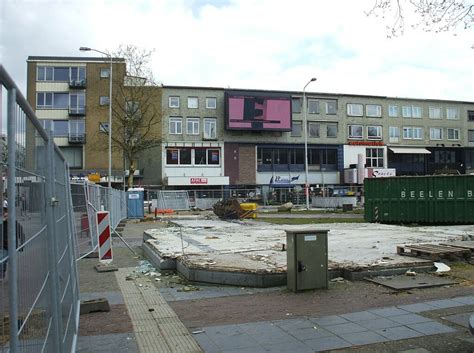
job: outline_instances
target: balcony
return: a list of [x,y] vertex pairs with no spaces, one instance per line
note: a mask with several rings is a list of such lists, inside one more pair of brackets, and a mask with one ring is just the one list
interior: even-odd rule
[[85,144],[86,142],[86,137],[85,133],[72,133],[68,134],[68,142],[71,144]]
[[69,88],[72,89],[82,89],[86,88],[86,79],[70,79],[69,82]]
[[70,105],[69,110],[69,116],[85,116],[86,114],[86,107],[84,106],[75,106],[71,107]]

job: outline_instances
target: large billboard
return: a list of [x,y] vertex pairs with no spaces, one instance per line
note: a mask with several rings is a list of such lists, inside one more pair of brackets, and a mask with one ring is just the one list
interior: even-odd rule
[[244,130],[263,131],[267,130],[274,131],[291,131],[291,118],[292,114],[291,109],[291,95],[275,94],[260,92],[250,92],[230,91],[225,93],[226,111],[226,129],[231,130]]

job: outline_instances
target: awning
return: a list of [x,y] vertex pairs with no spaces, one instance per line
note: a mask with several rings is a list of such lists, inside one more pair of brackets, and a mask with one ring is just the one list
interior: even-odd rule
[[396,154],[431,154],[431,152],[425,148],[419,148],[411,147],[413,148],[407,147],[390,147],[388,148]]

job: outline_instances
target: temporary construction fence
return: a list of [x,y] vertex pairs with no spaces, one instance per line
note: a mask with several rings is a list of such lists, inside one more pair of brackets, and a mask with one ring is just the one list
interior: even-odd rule
[[190,210],[190,205],[189,196],[187,191],[163,191],[157,191],[157,198],[152,203],[152,207],[156,209],[160,209],[165,210],[163,209],[182,210]]
[[96,215],[97,211],[105,210],[110,212],[111,228],[115,229],[121,221],[127,217],[126,193],[124,191],[106,188],[98,185],[86,182],[76,182],[71,184],[71,189],[75,227],[75,234],[77,241],[77,255],[81,258],[97,250],[98,245]]
[[[1,127],[0,150],[0,167],[3,176],[0,180],[1,195],[0,200],[4,207],[0,237],[2,246],[0,254],[0,353],[37,352],[75,352],[79,319],[79,293],[76,263],[77,253],[75,230],[75,217],[67,164],[60,150],[54,143],[50,132],[46,132],[22,94],[2,65],[0,65],[0,117]],[[89,207],[86,201],[82,206]]]

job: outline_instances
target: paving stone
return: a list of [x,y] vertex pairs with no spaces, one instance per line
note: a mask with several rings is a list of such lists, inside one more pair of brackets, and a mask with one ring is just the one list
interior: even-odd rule
[[287,342],[295,343],[299,341],[294,337],[282,330],[278,328],[278,331],[269,330],[267,331],[259,332],[255,334],[248,334],[252,337],[260,344],[264,346],[268,344],[277,343],[283,343]]
[[474,312],[468,312],[460,314],[445,316],[447,317],[442,317],[442,319],[451,322],[469,329],[469,319],[471,315],[474,315]]
[[193,335],[193,336],[200,346],[204,352],[209,353],[220,353],[221,349],[204,333],[200,333],[200,334]]
[[[241,348],[226,350],[219,351],[219,352],[226,353],[264,353],[268,352],[263,347],[257,348],[259,347],[248,347],[246,348]],[[207,350],[206,353],[208,353]]]
[[241,329],[240,325],[224,325],[220,326],[214,326],[202,328],[211,339],[213,336],[218,335],[232,335],[241,333],[245,332]]
[[330,326],[326,326],[325,329],[338,335],[340,335],[350,333],[354,333],[366,331],[368,330],[366,328],[355,323],[346,323],[344,324],[334,325]]
[[396,307],[390,307],[386,308],[383,308],[367,310],[370,312],[378,316],[385,317],[395,316],[400,315],[407,314],[407,311],[401,309]]
[[390,317],[390,321],[391,320],[403,325],[413,324],[432,321],[434,321],[429,318],[423,317],[423,316],[412,313],[408,314]]
[[313,328],[316,324],[308,319],[290,319],[288,320],[282,320],[272,321],[273,324],[288,332],[295,330],[311,328]]
[[430,351],[424,348],[415,348],[413,349],[412,349],[400,351],[397,353],[431,353]]
[[370,330],[374,330],[388,328],[392,327],[401,326],[400,323],[392,321],[392,320],[385,318],[378,318],[380,319],[361,321],[360,321],[356,323]]
[[453,301],[461,303],[467,305],[474,305],[474,296],[467,296],[465,297],[459,297],[451,299],[453,300]]
[[418,337],[423,336],[423,334],[417,331],[411,329],[405,326],[397,326],[399,327],[395,327],[378,330],[375,331],[376,333],[385,337],[391,340],[399,340]]
[[229,350],[230,349],[255,348],[260,348],[259,343],[252,337],[244,333],[236,333],[232,335],[215,335],[209,336],[214,343],[222,350],[225,349]]
[[300,329],[289,331],[289,334],[294,337],[298,339],[303,341],[305,340],[318,338],[323,337],[333,336],[334,334],[321,327],[315,327],[317,328],[311,328]]
[[358,321],[369,320],[378,318],[378,316],[368,311],[363,311],[361,312],[356,312],[347,314],[339,315],[342,317],[350,321],[354,321],[352,322]]
[[105,292],[81,292],[80,295],[80,300],[82,301],[86,301],[95,299],[100,298],[106,298],[108,301],[110,305],[117,305],[124,304],[124,299],[121,292],[119,291],[109,291]]
[[334,315],[330,316],[327,316],[319,318],[310,318],[310,322],[311,321],[318,325],[323,326],[338,325],[336,324],[348,323],[349,321],[340,316]]
[[397,307],[408,312],[417,313],[427,311],[436,310],[437,308],[433,306],[429,305],[425,303],[416,303],[418,304],[400,305]]
[[452,328],[434,321],[432,322],[419,323],[415,324],[407,325],[408,327],[424,334],[427,335],[439,334],[456,332],[456,330]]
[[335,336],[328,336],[330,337],[325,337],[309,340],[304,341],[305,344],[310,347],[317,352],[323,351],[343,348],[350,347],[351,343],[339,337]]
[[463,306],[464,304],[457,301],[452,300],[448,299],[443,299],[445,300],[437,300],[433,301],[425,302],[425,304],[435,307],[437,309],[442,309],[460,306]]
[[377,343],[384,342],[388,341],[389,339],[374,332],[370,331],[366,331],[364,332],[353,333],[345,334],[344,333],[343,338],[354,345],[365,345]]
[[87,353],[91,352],[110,353],[122,352],[129,353],[139,353],[139,349],[135,337],[134,333],[125,333],[121,334],[113,334],[90,336],[78,336],[76,353]]

